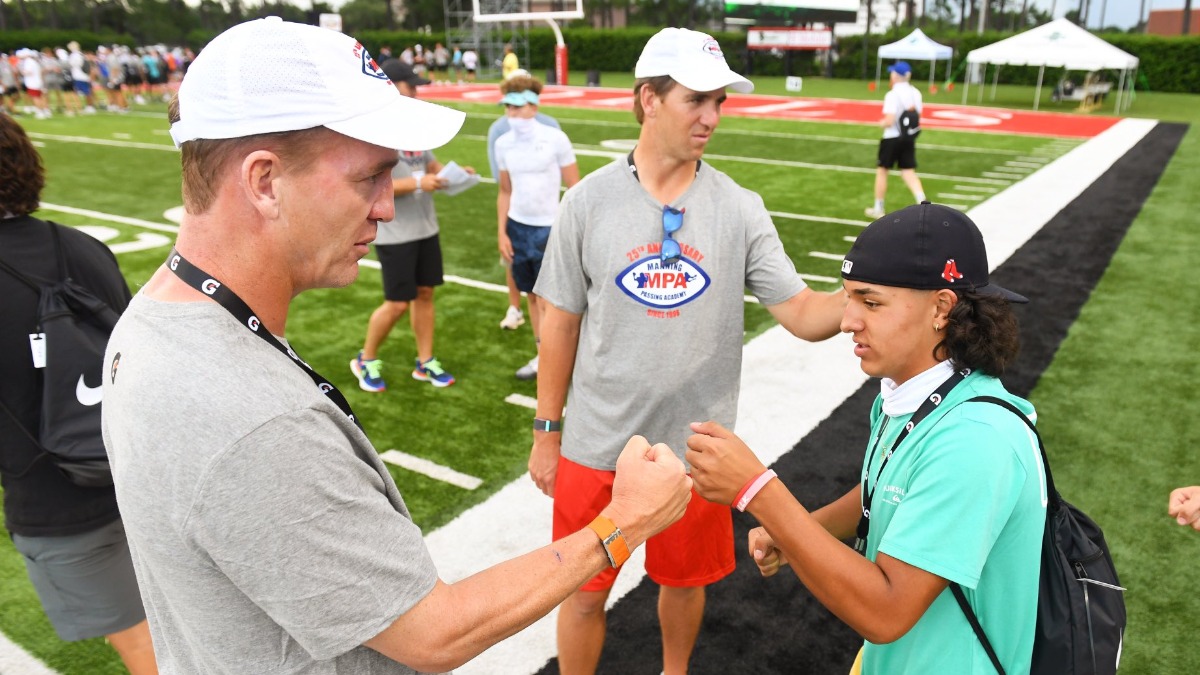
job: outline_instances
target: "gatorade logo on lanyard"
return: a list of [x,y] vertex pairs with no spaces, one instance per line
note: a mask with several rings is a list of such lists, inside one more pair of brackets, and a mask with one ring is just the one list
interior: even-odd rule
[[290,347],[286,347],[268,331],[259,331],[260,322],[256,315],[240,297],[223,284],[186,260],[183,256],[173,249],[168,260],[168,266],[184,283],[210,296],[249,330],[260,337],[275,349],[286,355],[309,375],[320,391],[325,395],[353,422],[361,429],[362,427],[344,396],[335,386],[305,363]]

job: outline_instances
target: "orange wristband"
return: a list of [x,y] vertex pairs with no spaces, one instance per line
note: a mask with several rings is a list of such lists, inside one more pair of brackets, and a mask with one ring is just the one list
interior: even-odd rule
[[618,568],[627,561],[631,553],[621,530],[607,517],[599,515],[587,526],[598,535],[613,568]]

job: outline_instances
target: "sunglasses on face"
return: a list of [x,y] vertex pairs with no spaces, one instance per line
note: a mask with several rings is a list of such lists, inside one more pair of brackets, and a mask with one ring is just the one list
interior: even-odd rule
[[673,234],[682,227],[685,209],[675,209],[664,204],[662,214],[662,223],[664,235],[660,251],[660,259],[663,264],[670,265],[680,262],[682,255],[679,243],[673,239]]

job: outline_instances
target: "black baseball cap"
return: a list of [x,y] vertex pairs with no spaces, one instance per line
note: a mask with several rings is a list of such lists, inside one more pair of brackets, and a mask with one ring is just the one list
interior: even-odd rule
[[380,66],[384,73],[393,83],[403,82],[413,87],[431,84],[429,80],[424,78],[416,74],[410,65],[396,58],[392,58],[383,62]]
[[926,201],[888,214],[874,221],[859,235],[844,259],[841,273],[844,279],[889,286],[923,290],[967,290],[1000,297],[1014,303],[1028,303],[1027,298],[989,282],[989,267],[983,237],[977,226],[965,214],[949,207]]

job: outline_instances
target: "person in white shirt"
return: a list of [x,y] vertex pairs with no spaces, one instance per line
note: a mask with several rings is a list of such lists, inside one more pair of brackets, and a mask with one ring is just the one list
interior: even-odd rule
[[85,99],[86,103],[82,111],[86,114],[95,114],[95,101],[91,81],[91,63],[87,56],[82,52],[78,42],[73,41],[68,44],[69,54],[67,59],[70,69],[70,74],[74,89],[77,94]]
[[34,115],[40,119],[50,117],[51,113],[47,99],[44,93],[45,85],[43,77],[43,69],[38,52],[31,49],[24,49],[18,52],[20,59],[18,66],[26,92],[35,107]]
[[472,48],[466,50],[462,56],[462,66],[467,70],[467,81],[470,83],[475,83],[476,71],[478,67],[478,56],[475,50]]
[[[572,187],[579,181],[579,170],[569,139],[561,130],[540,123],[537,119],[539,96],[533,89],[505,94],[501,102],[506,108],[510,130],[495,142],[495,155],[499,172],[497,205],[499,249],[505,260],[511,264],[512,275],[518,289],[526,293],[535,344],[539,344],[541,314],[537,296],[533,293],[552,226],[557,215],[561,186]],[[520,379],[529,380],[537,377],[538,359],[536,355],[515,374]]]
[[[896,165],[900,169],[901,177],[912,193],[917,203],[925,201],[925,194],[916,170],[917,165],[915,151],[916,135],[919,131],[919,116],[922,110],[922,98],[919,90],[910,84],[911,67],[906,61],[899,61],[889,67],[891,89],[885,96],[880,124],[883,128],[883,136],[879,148],[874,193],[874,205],[865,209],[866,216],[876,219],[883,217],[889,170]],[[906,116],[906,111],[915,111],[915,123],[909,119],[911,112]]]

